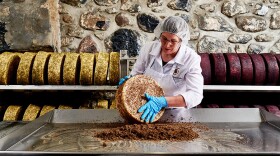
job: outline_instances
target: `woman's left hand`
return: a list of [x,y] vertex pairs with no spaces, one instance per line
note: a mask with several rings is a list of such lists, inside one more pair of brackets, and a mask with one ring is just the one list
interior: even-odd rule
[[142,120],[145,120],[145,122],[153,122],[157,113],[163,108],[167,107],[168,106],[167,101],[165,97],[159,97],[151,96],[147,93],[145,93],[145,96],[148,102],[139,108],[138,112],[140,113],[144,111],[144,112],[141,117]]

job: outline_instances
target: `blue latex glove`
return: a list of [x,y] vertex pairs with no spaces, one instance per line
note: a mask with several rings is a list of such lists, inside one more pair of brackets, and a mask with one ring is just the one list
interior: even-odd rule
[[118,86],[122,85],[125,81],[132,77],[132,75],[128,75],[120,79],[119,84],[118,82]]
[[139,108],[138,112],[140,113],[144,111],[144,112],[141,117],[142,120],[145,120],[145,122],[153,122],[157,113],[163,108],[167,107],[168,105],[165,97],[159,97],[151,96],[147,93],[145,93],[145,96],[148,102]]

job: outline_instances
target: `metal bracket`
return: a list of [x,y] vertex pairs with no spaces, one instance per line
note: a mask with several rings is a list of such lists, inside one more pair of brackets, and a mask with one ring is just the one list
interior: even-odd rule
[[132,69],[134,64],[136,61],[137,57],[129,57],[128,55],[128,51],[126,50],[120,50],[120,61],[119,66],[120,74],[120,78],[125,77],[123,76],[129,75]]

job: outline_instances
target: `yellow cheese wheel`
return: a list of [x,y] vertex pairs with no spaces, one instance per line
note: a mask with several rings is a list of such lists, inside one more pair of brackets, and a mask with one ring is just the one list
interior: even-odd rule
[[107,76],[108,67],[109,61],[109,53],[105,52],[99,52],[97,57],[96,58],[96,63],[94,75],[94,85],[104,85],[106,84]]
[[66,55],[63,67],[63,84],[68,85],[74,85],[78,84],[79,80],[80,61],[80,57],[79,54],[75,53],[66,53]]
[[6,109],[3,119],[3,121],[15,121],[19,120],[19,116],[20,116],[22,110],[22,106],[16,105],[11,105]]
[[62,79],[63,65],[65,58],[65,54],[63,53],[55,53],[51,54],[48,65],[48,84],[53,85],[61,85],[62,83]]
[[44,105],[40,112],[40,115],[38,116],[42,116],[51,111],[55,109],[55,106],[49,105]]
[[79,81],[80,79],[80,84],[83,85],[92,85],[93,83],[94,61],[94,54],[90,53],[81,53],[80,56],[81,62],[80,77]]
[[109,64],[109,84],[112,85],[117,85],[119,81],[119,75],[120,73],[119,68],[119,64],[120,56],[119,52],[112,52],[110,53]]
[[116,109],[116,101],[117,100],[113,99],[110,106],[110,109]]
[[64,105],[62,104],[60,105],[59,105],[58,109],[72,109],[73,107],[68,105]]
[[21,57],[17,71],[17,84],[22,85],[28,85],[32,83],[31,80],[32,80],[31,77],[32,66],[33,66],[35,55],[36,57],[36,53],[26,52],[25,53],[21,55]]
[[36,56],[33,64],[32,73],[32,84],[37,85],[42,85],[47,84],[47,65],[49,58],[51,54],[47,52],[45,52],[39,51]]
[[39,113],[41,109],[41,107],[33,104],[30,104],[26,109],[24,113],[23,118],[22,120],[25,121],[30,121],[35,120],[38,116]]
[[95,109],[108,109],[108,100],[103,100],[99,99],[97,103],[97,107],[96,105]]
[[16,84],[16,74],[18,66],[20,61],[20,57],[16,54],[7,52],[0,55],[0,84],[4,85],[15,84]]

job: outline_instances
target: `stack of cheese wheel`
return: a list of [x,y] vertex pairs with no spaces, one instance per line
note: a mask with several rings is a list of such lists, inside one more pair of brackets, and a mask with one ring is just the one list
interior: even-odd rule
[[[147,102],[146,97],[145,99],[144,93],[147,93],[152,96],[164,96],[164,94],[163,89],[159,86],[157,82],[150,77],[149,76],[141,75],[136,75],[129,79],[122,85],[121,85],[117,91],[116,96],[116,102],[117,108],[119,111],[122,117],[129,122],[144,122],[144,121],[140,119],[140,118],[142,114],[137,112],[139,108]],[[162,109],[156,116],[154,120],[154,122],[158,120],[163,114],[164,113],[164,109]]]
[[15,121],[19,120],[20,116],[21,116],[22,110],[23,109],[22,106],[16,105],[11,105],[6,109],[3,119],[3,121]]
[[26,53],[22,54],[17,71],[17,84],[23,85],[27,85],[32,84],[32,79],[31,74],[32,68],[34,61],[34,59],[36,55],[36,53],[28,52],[24,52]]
[[109,58],[109,53],[105,52],[102,52],[98,53],[98,54],[96,58],[96,63],[94,75],[94,85],[104,85],[106,84],[108,68]]
[[109,84],[112,85],[117,85],[117,84],[119,81],[119,66],[120,54],[117,52],[112,52],[110,53],[109,64]]
[[66,85],[77,85],[79,81],[80,65],[80,58],[79,54],[75,53],[66,53],[66,57],[64,62],[63,71],[63,84]]
[[15,84],[16,84],[16,74],[18,66],[20,61],[20,57],[16,54],[11,53],[7,52],[6,52],[0,55],[0,84],[4,85]]
[[65,54],[61,53],[55,53],[51,54],[48,65],[48,84],[53,85],[61,85],[62,83],[62,75],[63,67],[65,56]]
[[80,76],[79,81],[80,79],[80,84],[83,85],[91,85],[93,84],[94,68],[94,54],[90,53],[83,53],[81,54],[80,55],[81,63]]
[[22,120],[25,121],[30,121],[35,120],[38,116],[41,109],[41,107],[33,104],[30,104],[26,109],[23,116]]
[[32,70],[32,84],[38,85],[42,85],[47,84],[47,66],[49,58],[51,54],[47,52],[38,52],[35,58]]
[[38,116],[41,116],[55,109],[55,106],[49,105],[44,105],[40,112],[40,115]]

